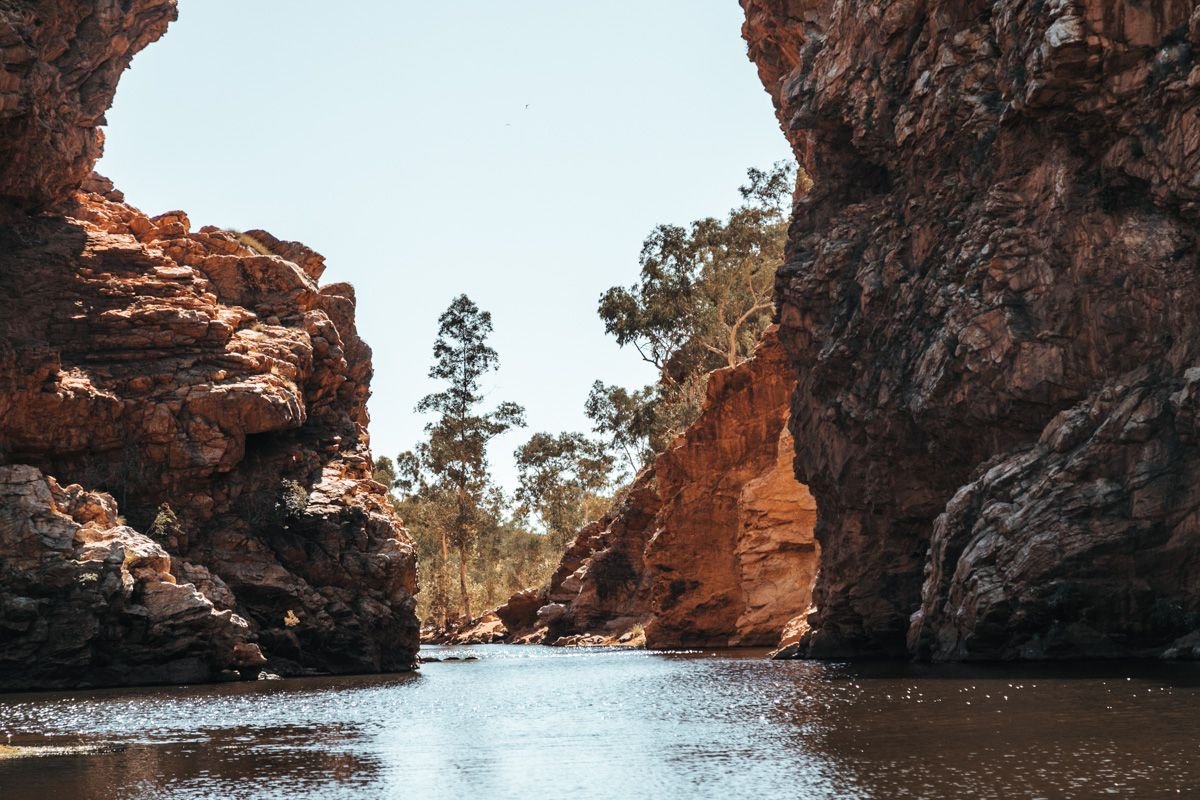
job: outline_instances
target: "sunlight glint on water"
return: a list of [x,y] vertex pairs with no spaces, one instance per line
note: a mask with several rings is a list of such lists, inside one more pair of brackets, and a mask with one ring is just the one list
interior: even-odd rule
[[761,653],[681,654],[486,647],[427,650],[434,655],[472,653],[480,661],[428,663],[419,674],[153,689],[0,696],[0,733],[12,732],[14,745],[85,746],[99,751],[0,760],[0,794],[7,800],[27,798],[206,797],[269,798],[413,797],[428,798],[664,798],[785,796],[810,798],[1186,796],[1200,785],[1200,670],[1185,667],[1101,665],[1084,674],[1064,668],[977,669],[766,661]]

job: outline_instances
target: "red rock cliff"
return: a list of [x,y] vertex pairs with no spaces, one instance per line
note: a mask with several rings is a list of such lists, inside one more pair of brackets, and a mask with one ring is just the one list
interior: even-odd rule
[[1187,644],[1200,626],[1200,333],[1195,309],[1200,293],[1200,9],[1186,0],[1076,0],[1046,3],[1021,0],[744,0],[746,38],[786,133],[815,184],[796,208],[787,263],[777,278],[781,336],[800,382],[790,411],[798,477],[810,486],[820,505],[821,563],[805,652],[817,656],[906,655],[946,659],[1199,654]]
[[752,360],[711,374],[700,418],[640,476],[626,496],[607,517],[585,528],[565,555],[547,593],[519,595],[498,611],[502,620],[514,632],[545,626],[545,641],[604,643],[626,636],[638,625],[643,625],[648,647],[728,646],[775,646],[787,622],[807,609],[817,558],[813,534],[816,512],[812,497],[792,476],[792,447],[785,421],[794,380],[774,332],[769,332]]
[[175,0],[92,0],[72,3],[61,0],[12,0],[0,8],[0,203],[15,204],[24,209],[39,209],[66,197],[90,174],[103,146],[102,125],[120,77],[136,52],[162,36],[177,13]]
[[786,428],[787,407],[794,382],[788,374],[785,356],[773,332],[768,333],[753,359],[738,367],[719,370],[709,376],[704,410],[684,436],[656,460],[654,469],[661,506],[645,555],[653,617],[645,627],[649,647],[718,646],[775,646],[787,621],[808,608],[817,559],[813,533],[816,506],[808,492],[792,475],[791,440]]
[[183,211],[148,218],[90,170],[100,150],[99,125],[120,73],[135,51],[161,34],[175,13],[174,2],[0,3],[0,153],[0,198],[7,207],[0,231],[0,466],[0,552],[0,687],[199,680],[259,664],[255,642],[278,669],[347,672],[410,669],[417,649],[414,549],[371,472],[366,406],[371,374],[370,351],[354,330],[354,291],[346,284],[319,285],[325,259],[304,246],[257,231],[241,236],[210,228],[194,230]]

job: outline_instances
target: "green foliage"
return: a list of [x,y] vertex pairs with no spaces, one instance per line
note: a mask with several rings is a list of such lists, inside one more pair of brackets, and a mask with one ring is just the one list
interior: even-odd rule
[[[467,585],[469,604],[476,609],[494,608],[522,589],[546,584],[561,555],[561,549],[552,543],[548,537],[528,530],[502,516],[502,504],[490,506],[484,516],[488,524],[482,526],[467,559]],[[451,620],[458,616],[463,605],[452,589],[450,575],[457,566],[452,552],[449,561],[443,559],[441,544],[448,513],[432,497],[409,497],[397,501],[397,508],[415,542],[423,577],[422,590],[418,597],[417,615],[426,620]]]
[[304,486],[294,480],[285,479],[280,482],[279,493],[275,505],[276,513],[286,521],[299,519],[304,513],[308,504],[309,495]]
[[398,477],[395,463],[389,458],[385,456],[380,456],[373,461],[372,479],[390,489],[396,486]]
[[447,514],[438,494],[430,488],[423,493],[408,495],[395,501],[395,505],[416,545],[418,563],[421,569],[421,588],[418,598],[418,613],[422,619],[434,619],[443,622],[454,615],[453,599],[449,592],[448,572],[450,567],[448,560],[448,548],[444,553],[442,546],[446,541]]
[[169,504],[164,502],[159,507],[149,530],[150,535],[157,539],[166,540],[173,536],[179,536],[182,532],[182,527],[177,516]]
[[774,273],[783,260],[791,202],[795,186],[809,186],[802,172],[798,180],[794,165],[782,161],[769,170],[749,169],[747,185],[740,187],[743,203],[722,220],[710,217],[694,221],[689,226],[659,225],[645,241],[640,255],[640,280],[632,286],[611,288],[601,296],[598,311],[607,331],[622,346],[631,345],[645,362],[655,365],[660,377],[657,385],[633,391],[595,383],[585,409],[596,430],[637,469],[655,452],[660,452],[696,419],[702,405],[708,373],[720,367],[733,366],[748,358],[771,320]]
[[585,413],[593,424],[593,429],[612,450],[620,454],[629,472],[635,473],[652,460],[655,454],[664,451],[699,415],[706,391],[708,371],[695,371],[673,385],[648,386],[632,392],[622,387],[595,382],[585,404]]
[[[486,448],[490,440],[513,427],[524,426],[524,409],[515,403],[503,402],[489,413],[480,413],[478,407],[484,400],[480,383],[484,375],[498,368],[498,355],[485,341],[492,331],[491,314],[480,310],[466,295],[459,295],[439,320],[439,334],[434,347],[434,363],[429,372],[429,377],[446,382],[446,388],[423,398],[417,406],[418,413],[435,413],[439,417],[425,427],[430,437],[415,454],[418,471],[423,467],[432,476],[462,492],[475,495],[485,490],[489,479],[486,458]],[[410,470],[414,467],[411,462],[404,467]]]
[[730,212],[726,220],[703,218],[687,226],[659,225],[644,242],[640,259],[641,271],[639,283],[628,287],[613,287],[602,295],[598,310],[608,332],[623,346],[632,345],[644,360],[658,368],[665,382],[671,385],[699,367],[732,366],[750,355],[761,331],[769,324],[774,274],[783,259],[790,199],[795,182],[795,167],[783,161],[769,171],[749,169],[749,184],[740,188],[744,203]]
[[654,386],[631,392],[622,387],[595,381],[585,404],[585,414],[593,422],[593,431],[607,441],[612,449],[621,454],[630,471],[635,472],[654,455],[651,441],[656,441],[655,403],[656,393]]
[[599,443],[590,440],[578,433],[564,433],[556,436],[546,433],[535,433],[515,454],[520,483],[515,498],[521,504],[516,511],[521,518],[537,518],[553,545],[561,548],[567,544],[590,517],[599,516],[607,499],[603,492],[609,485],[615,458]]
[[439,332],[433,349],[434,361],[428,376],[444,383],[444,388],[421,399],[416,411],[438,415],[426,427],[427,439],[397,459],[393,484],[402,490],[416,507],[410,510],[418,526],[436,530],[440,546],[433,563],[437,564],[434,591],[440,620],[448,616],[447,572],[451,545],[458,553],[460,609],[468,619],[472,615],[469,578],[471,554],[478,541],[497,526],[505,502],[491,480],[487,459],[488,442],[513,427],[524,426],[524,410],[516,403],[502,402],[489,412],[481,409],[484,398],[481,379],[498,368],[498,355],[486,342],[492,330],[491,314],[481,310],[465,295],[459,295],[439,318]]
[[477,608],[492,608],[504,602],[516,592],[532,587],[547,584],[562,554],[562,548],[549,537],[532,531],[507,520],[501,521],[480,540],[475,556],[471,563],[469,576],[473,594],[472,600]]

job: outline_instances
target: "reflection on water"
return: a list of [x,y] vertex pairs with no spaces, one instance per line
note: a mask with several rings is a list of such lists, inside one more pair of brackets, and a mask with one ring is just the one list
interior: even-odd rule
[[0,759],[1,798],[239,798],[666,798],[783,796],[818,798],[1196,796],[1200,786],[1200,668],[1184,666],[1112,664],[1089,668],[942,668],[765,661],[759,653],[666,654],[489,646],[467,649],[481,660],[427,664],[419,675],[312,679],[200,687],[0,696],[0,734],[12,732],[12,745],[84,748],[40,757]]

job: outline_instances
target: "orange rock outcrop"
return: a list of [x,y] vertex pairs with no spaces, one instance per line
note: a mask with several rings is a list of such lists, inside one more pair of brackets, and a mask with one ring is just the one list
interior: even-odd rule
[[754,358],[738,366],[716,371],[710,376],[705,405],[698,420],[642,474],[608,516],[586,527],[567,551],[547,591],[520,593],[497,611],[513,639],[565,644],[645,644],[651,647],[730,646],[775,646],[787,622],[808,608],[817,559],[814,540],[815,504],[804,486],[794,480],[786,413],[794,383],[774,332],[767,333]]
[[[0,687],[206,679],[249,666],[257,644],[276,672],[409,670],[417,662],[416,555],[381,486],[372,481],[366,407],[371,373],[370,350],[355,333],[353,288],[345,284],[319,284],[325,261],[317,252],[259,231],[242,234],[194,226],[182,211],[146,216],[91,170],[101,140],[95,127],[132,52],[163,33],[175,3],[94,1],[78,4],[19,2],[0,6],[0,36],[21,41],[0,47],[15,100],[0,99],[0,126],[5,133],[0,182],[0,492],[21,499],[0,510],[0,540],[21,551],[0,551],[0,635],[9,657],[0,657]],[[141,554],[121,572],[89,568],[98,535],[109,553]],[[59,496],[64,491],[105,510],[101,521],[85,525]],[[164,629],[153,599],[163,597],[184,609]],[[93,573],[105,590],[60,595]],[[76,603],[77,614],[62,616],[58,602]],[[60,619],[53,631],[26,620]]]
[[645,625],[649,647],[775,645],[787,620],[808,608],[817,558],[813,534],[816,516],[814,503],[806,488],[794,479],[791,463],[791,440],[786,429],[787,408],[794,387],[785,356],[773,333],[768,334],[753,359],[738,367],[719,370],[710,375],[704,409],[696,422],[655,462],[654,471],[661,506],[644,553],[652,618]]

